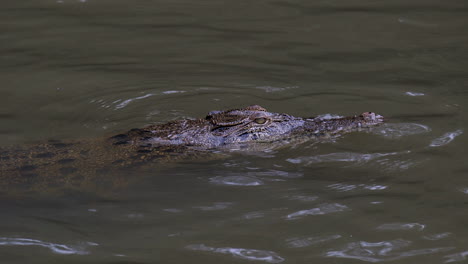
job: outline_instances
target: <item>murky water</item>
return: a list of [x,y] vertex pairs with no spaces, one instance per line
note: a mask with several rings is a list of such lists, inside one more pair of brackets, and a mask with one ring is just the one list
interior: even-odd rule
[[468,217],[466,206],[468,195],[466,152],[468,65],[468,7],[466,1],[252,1],[26,0],[3,2],[0,8],[0,72],[2,83],[0,90],[0,145],[23,145],[48,139],[75,139],[103,136],[152,123],[205,115],[208,111],[259,104],[272,111],[304,116],[324,114],[343,115],[374,111],[387,117],[390,122],[370,132],[349,134],[334,141],[311,143],[267,153],[231,153],[222,158],[185,161],[149,172],[134,184],[114,196],[78,192],[64,196],[35,199],[7,199],[1,202],[0,235],[1,263],[376,263],[463,263],[468,261]]

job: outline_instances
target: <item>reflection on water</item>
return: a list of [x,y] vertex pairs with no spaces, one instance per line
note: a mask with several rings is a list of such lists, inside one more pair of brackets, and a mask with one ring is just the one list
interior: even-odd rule
[[[468,191],[466,141],[468,58],[467,44],[468,10],[464,1],[343,1],[265,0],[246,2],[234,1],[22,0],[1,3],[0,44],[2,85],[0,89],[0,146],[29,144],[51,139],[74,140],[106,136],[149,124],[203,116],[210,111],[259,104],[272,111],[307,117],[331,118],[373,111],[386,117],[386,124],[334,139],[300,143],[275,149],[264,146],[226,150],[214,150],[217,157],[155,165],[145,173],[128,172],[124,176],[137,181],[115,194],[73,191],[59,197],[47,193],[27,199],[7,198],[1,200],[2,216],[0,220],[0,262],[15,264],[37,263],[344,263],[348,261],[406,263],[463,263],[468,260],[466,203]],[[35,184],[32,175],[24,184]]]

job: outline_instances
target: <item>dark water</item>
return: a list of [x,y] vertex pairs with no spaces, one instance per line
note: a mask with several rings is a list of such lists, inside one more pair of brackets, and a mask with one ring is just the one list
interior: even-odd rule
[[25,0],[2,2],[0,8],[0,134],[0,145],[22,145],[47,139],[73,139],[102,136],[152,123],[188,117],[199,117],[212,110],[259,104],[272,111],[304,116],[323,114],[348,115],[372,110],[387,117],[390,123],[369,133],[349,134],[333,142],[310,143],[269,153],[233,153],[222,159],[187,161],[156,170],[113,198],[81,193],[47,199],[7,200],[1,201],[0,236],[0,263],[376,263],[465,263],[468,257],[468,187],[466,153],[468,62],[468,6],[466,1],[219,1]]

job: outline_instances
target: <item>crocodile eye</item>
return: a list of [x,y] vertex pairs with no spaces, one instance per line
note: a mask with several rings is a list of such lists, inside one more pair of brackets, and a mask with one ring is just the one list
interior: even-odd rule
[[255,121],[254,122],[258,124],[265,124],[267,120],[266,118],[257,118],[253,120]]

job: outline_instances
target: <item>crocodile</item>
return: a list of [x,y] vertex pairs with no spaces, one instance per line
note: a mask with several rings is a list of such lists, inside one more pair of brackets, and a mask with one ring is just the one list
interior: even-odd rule
[[257,104],[243,108],[209,112],[206,118],[178,120],[163,124],[155,124],[140,128],[132,129],[124,133],[97,139],[62,141],[52,140],[42,143],[19,147],[8,147],[0,150],[0,192],[13,189],[23,189],[27,191],[42,191],[54,189],[87,189],[98,190],[98,186],[111,189],[126,186],[131,179],[132,171],[150,166],[157,161],[177,160],[209,153],[215,150],[238,148],[247,148],[251,145],[275,146],[275,143],[282,142],[278,145],[286,145],[291,142],[309,140],[315,138],[335,136],[373,126],[384,122],[383,117],[372,112],[365,112],[359,115],[326,119],[321,117],[301,118],[282,113],[272,113]]

